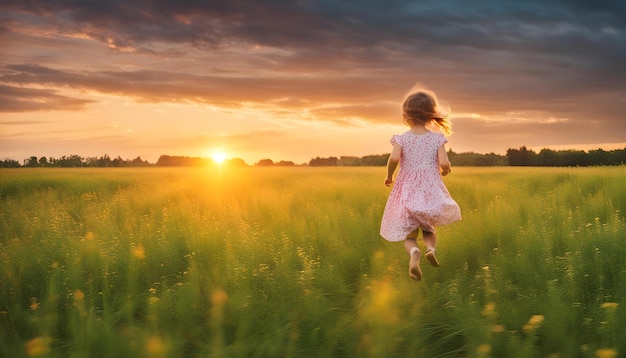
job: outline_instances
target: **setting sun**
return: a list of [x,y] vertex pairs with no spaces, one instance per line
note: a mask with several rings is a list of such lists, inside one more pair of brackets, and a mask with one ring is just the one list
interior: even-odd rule
[[214,152],[212,155],[212,160],[217,163],[220,164],[225,160],[227,156],[226,155],[224,152]]

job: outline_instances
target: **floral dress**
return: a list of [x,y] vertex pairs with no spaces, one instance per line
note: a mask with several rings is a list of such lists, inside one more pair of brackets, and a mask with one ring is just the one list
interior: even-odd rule
[[436,226],[446,225],[461,220],[461,214],[459,206],[451,197],[442,179],[439,166],[437,153],[440,146],[447,142],[443,134],[434,132],[428,132],[420,135],[408,131],[401,135],[394,135],[391,140],[392,144],[398,143],[402,147],[400,163],[400,168],[393,187],[388,198],[382,219],[380,234],[387,241],[402,241],[420,228],[425,231],[434,232]]

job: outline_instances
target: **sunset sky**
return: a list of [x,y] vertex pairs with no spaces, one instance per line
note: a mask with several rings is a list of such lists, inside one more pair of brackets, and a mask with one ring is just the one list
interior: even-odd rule
[[626,147],[626,1],[514,1],[302,0],[298,1],[240,0],[0,0],[0,158],[22,160],[30,156],[58,157],[71,154],[146,159],[154,163],[160,155],[210,156],[216,150],[245,160],[249,165],[266,158],[304,163],[317,156],[360,156],[390,152],[390,135],[405,131],[398,109],[403,96],[416,82],[436,92],[443,104],[452,111],[453,132],[447,146],[456,152],[505,153],[508,148],[611,149]]

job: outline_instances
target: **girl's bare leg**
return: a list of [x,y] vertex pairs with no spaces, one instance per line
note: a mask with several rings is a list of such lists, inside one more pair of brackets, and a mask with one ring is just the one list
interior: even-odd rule
[[406,238],[404,241],[404,245],[407,252],[410,256],[409,269],[409,273],[411,278],[417,281],[420,281],[422,277],[422,272],[420,266],[421,252],[419,249],[415,238]]
[[435,255],[436,247],[437,236],[436,236],[435,232],[431,232],[423,231],[424,242],[427,248],[425,256],[431,265],[435,267],[439,267],[439,263]]

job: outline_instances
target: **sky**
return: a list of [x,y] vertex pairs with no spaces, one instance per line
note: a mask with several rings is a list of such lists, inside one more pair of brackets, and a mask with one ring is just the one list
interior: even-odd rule
[[208,0],[0,0],[0,158],[23,159],[32,156],[60,157],[70,155],[137,158],[155,162],[161,154],[208,157],[217,151],[252,164],[265,158],[306,163],[313,157],[354,156],[389,153],[391,136],[408,130],[402,123],[400,105],[405,94],[417,84],[435,92],[444,108],[449,110],[453,133],[446,146],[454,151],[505,154],[508,148],[595,149],[626,148],[626,2],[567,0],[542,1],[348,0]]

